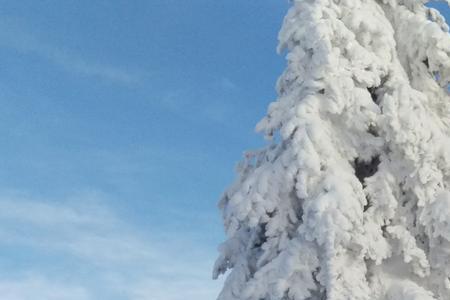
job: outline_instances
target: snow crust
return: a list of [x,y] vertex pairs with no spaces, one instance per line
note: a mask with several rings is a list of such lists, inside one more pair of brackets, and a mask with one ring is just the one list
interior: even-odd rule
[[264,149],[248,153],[238,168],[239,175],[236,181],[224,194],[220,204],[228,238],[221,246],[214,273],[215,278],[231,269],[218,300],[441,300],[450,299],[450,97],[448,91],[450,79],[450,41],[449,28],[438,11],[427,7],[425,0],[294,0],[279,35],[279,52],[287,50],[287,67],[277,83],[279,98],[269,106],[267,115],[256,127],[271,143]]

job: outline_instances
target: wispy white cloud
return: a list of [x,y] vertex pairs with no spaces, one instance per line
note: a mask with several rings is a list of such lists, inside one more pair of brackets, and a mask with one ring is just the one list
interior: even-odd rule
[[115,66],[94,61],[86,60],[69,49],[63,46],[55,45],[40,38],[35,34],[21,26],[14,20],[3,17],[0,21],[0,47],[10,48],[24,54],[36,55],[64,69],[69,72],[91,77],[95,77],[114,82],[125,84],[137,83],[140,79],[138,72]]
[[0,231],[0,237],[3,242],[37,248],[43,248],[50,251],[56,251],[94,262],[96,264],[106,264],[124,262],[138,262],[152,258],[151,248],[130,229],[128,225],[121,221],[107,208],[99,204],[99,200],[95,194],[86,193],[72,199],[66,199],[60,202],[39,200],[34,198],[28,199],[23,196],[18,197],[13,195],[0,197],[0,221],[3,225]]
[[206,285],[200,280],[195,278],[191,279],[188,278],[184,280],[164,280],[153,278],[147,280],[143,280],[133,287],[130,294],[131,294],[133,300],[175,300],[184,299],[201,300],[205,299],[213,300],[217,294],[217,287]]
[[174,89],[167,91],[165,95],[160,99],[160,104],[168,110],[178,115],[183,118],[203,118],[212,122],[225,124],[231,120],[236,114],[235,92],[239,91],[239,86],[233,81],[227,77],[215,78],[210,82],[205,82],[204,86],[200,87],[187,86]]
[[217,81],[217,85],[222,89],[226,91],[235,91],[239,89],[238,85],[228,77],[222,77]]
[[29,275],[25,277],[17,279],[0,279],[0,294],[2,299],[9,300],[89,300],[93,299],[85,288],[77,286],[73,286],[61,283],[51,282],[44,278],[38,275],[34,276]]
[[[0,272],[0,295],[12,295],[7,300],[53,300],[82,300],[101,297],[105,295],[120,295],[117,299],[136,300],[179,300],[184,299],[207,300],[214,299],[218,291],[218,284],[210,281],[210,270],[212,263],[211,253],[207,253],[195,240],[190,240],[190,232],[171,233],[159,228],[153,228],[151,232],[146,233],[120,218],[107,204],[107,196],[96,193],[87,193],[58,201],[51,201],[39,199],[25,195],[20,195],[2,192],[0,196],[0,245],[18,248],[30,254],[39,256],[39,252],[44,252],[55,258],[52,264],[64,263],[64,260],[75,261],[75,269],[92,269],[87,278],[78,278],[76,273],[69,276],[74,280],[75,287],[61,285],[48,278],[55,278],[58,274],[49,275],[40,263],[16,270],[18,274],[29,273],[34,275],[22,277],[12,274]],[[40,291],[37,297],[30,297],[34,290]],[[64,276],[75,270],[64,270]],[[86,280],[94,284],[87,285]]]
[[[35,199],[31,200],[29,195],[10,192],[3,195],[0,201],[0,220],[13,220],[16,222],[29,223],[35,226],[48,226],[52,227],[64,224],[79,225],[88,224],[92,226],[100,226],[104,224],[110,224],[116,221],[114,217],[107,211],[99,207],[93,202],[83,203],[84,207],[69,207],[63,203],[53,203],[49,201]],[[96,199],[97,195],[88,193],[82,195],[83,200],[90,199]]]

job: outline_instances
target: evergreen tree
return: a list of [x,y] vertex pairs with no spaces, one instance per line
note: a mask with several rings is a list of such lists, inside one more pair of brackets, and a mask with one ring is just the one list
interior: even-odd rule
[[295,0],[292,4],[279,35],[279,50],[287,50],[287,68],[277,83],[279,99],[270,105],[267,116],[256,126],[271,142],[267,148],[247,154],[239,169],[238,179],[224,194],[220,204],[228,238],[220,247],[221,254],[215,265],[215,278],[231,269],[219,298],[223,300],[446,300],[450,299],[450,98],[448,92],[450,77],[450,40],[449,29],[439,12],[425,6],[427,0]]

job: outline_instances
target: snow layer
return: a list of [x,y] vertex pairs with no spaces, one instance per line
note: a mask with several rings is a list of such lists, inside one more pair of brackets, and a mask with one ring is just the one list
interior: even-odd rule
[[450,77],[450,36],[444,19],[436,10],[425,7],[426,0],[293,0],[279,36],[279,51],[287,50],[287,67],[277,84],[279,99],[270,105],[267,116],[256,126],[271,142],[267,148],[249,153],[239,167],[239,178],[225,193],[220,203],[228,239],[220,246],[220,256],[216,263],[214,278],[231,269],[218,300],[413,300],[450,299],[450,98],[448,92]]

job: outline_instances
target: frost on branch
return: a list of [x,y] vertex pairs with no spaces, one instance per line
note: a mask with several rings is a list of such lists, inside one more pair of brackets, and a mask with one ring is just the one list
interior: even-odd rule
[[287,50],[287,67],[277,83],[279,99],[270,105],[267,115],[256,127],[270,139],[277,136],[267,148],[247,154],[240,166],[238,179],[224,194],[220,203],[228,239],[221,245],[214,273],[216,278],[230,270],[218,300],[450,300],[450,150],[450,98],[447,90],[450,80],[450,38],[447,24],[438,11],[425,7],[423,0],[298,0],[292,2],[279,36],[279,50]]

